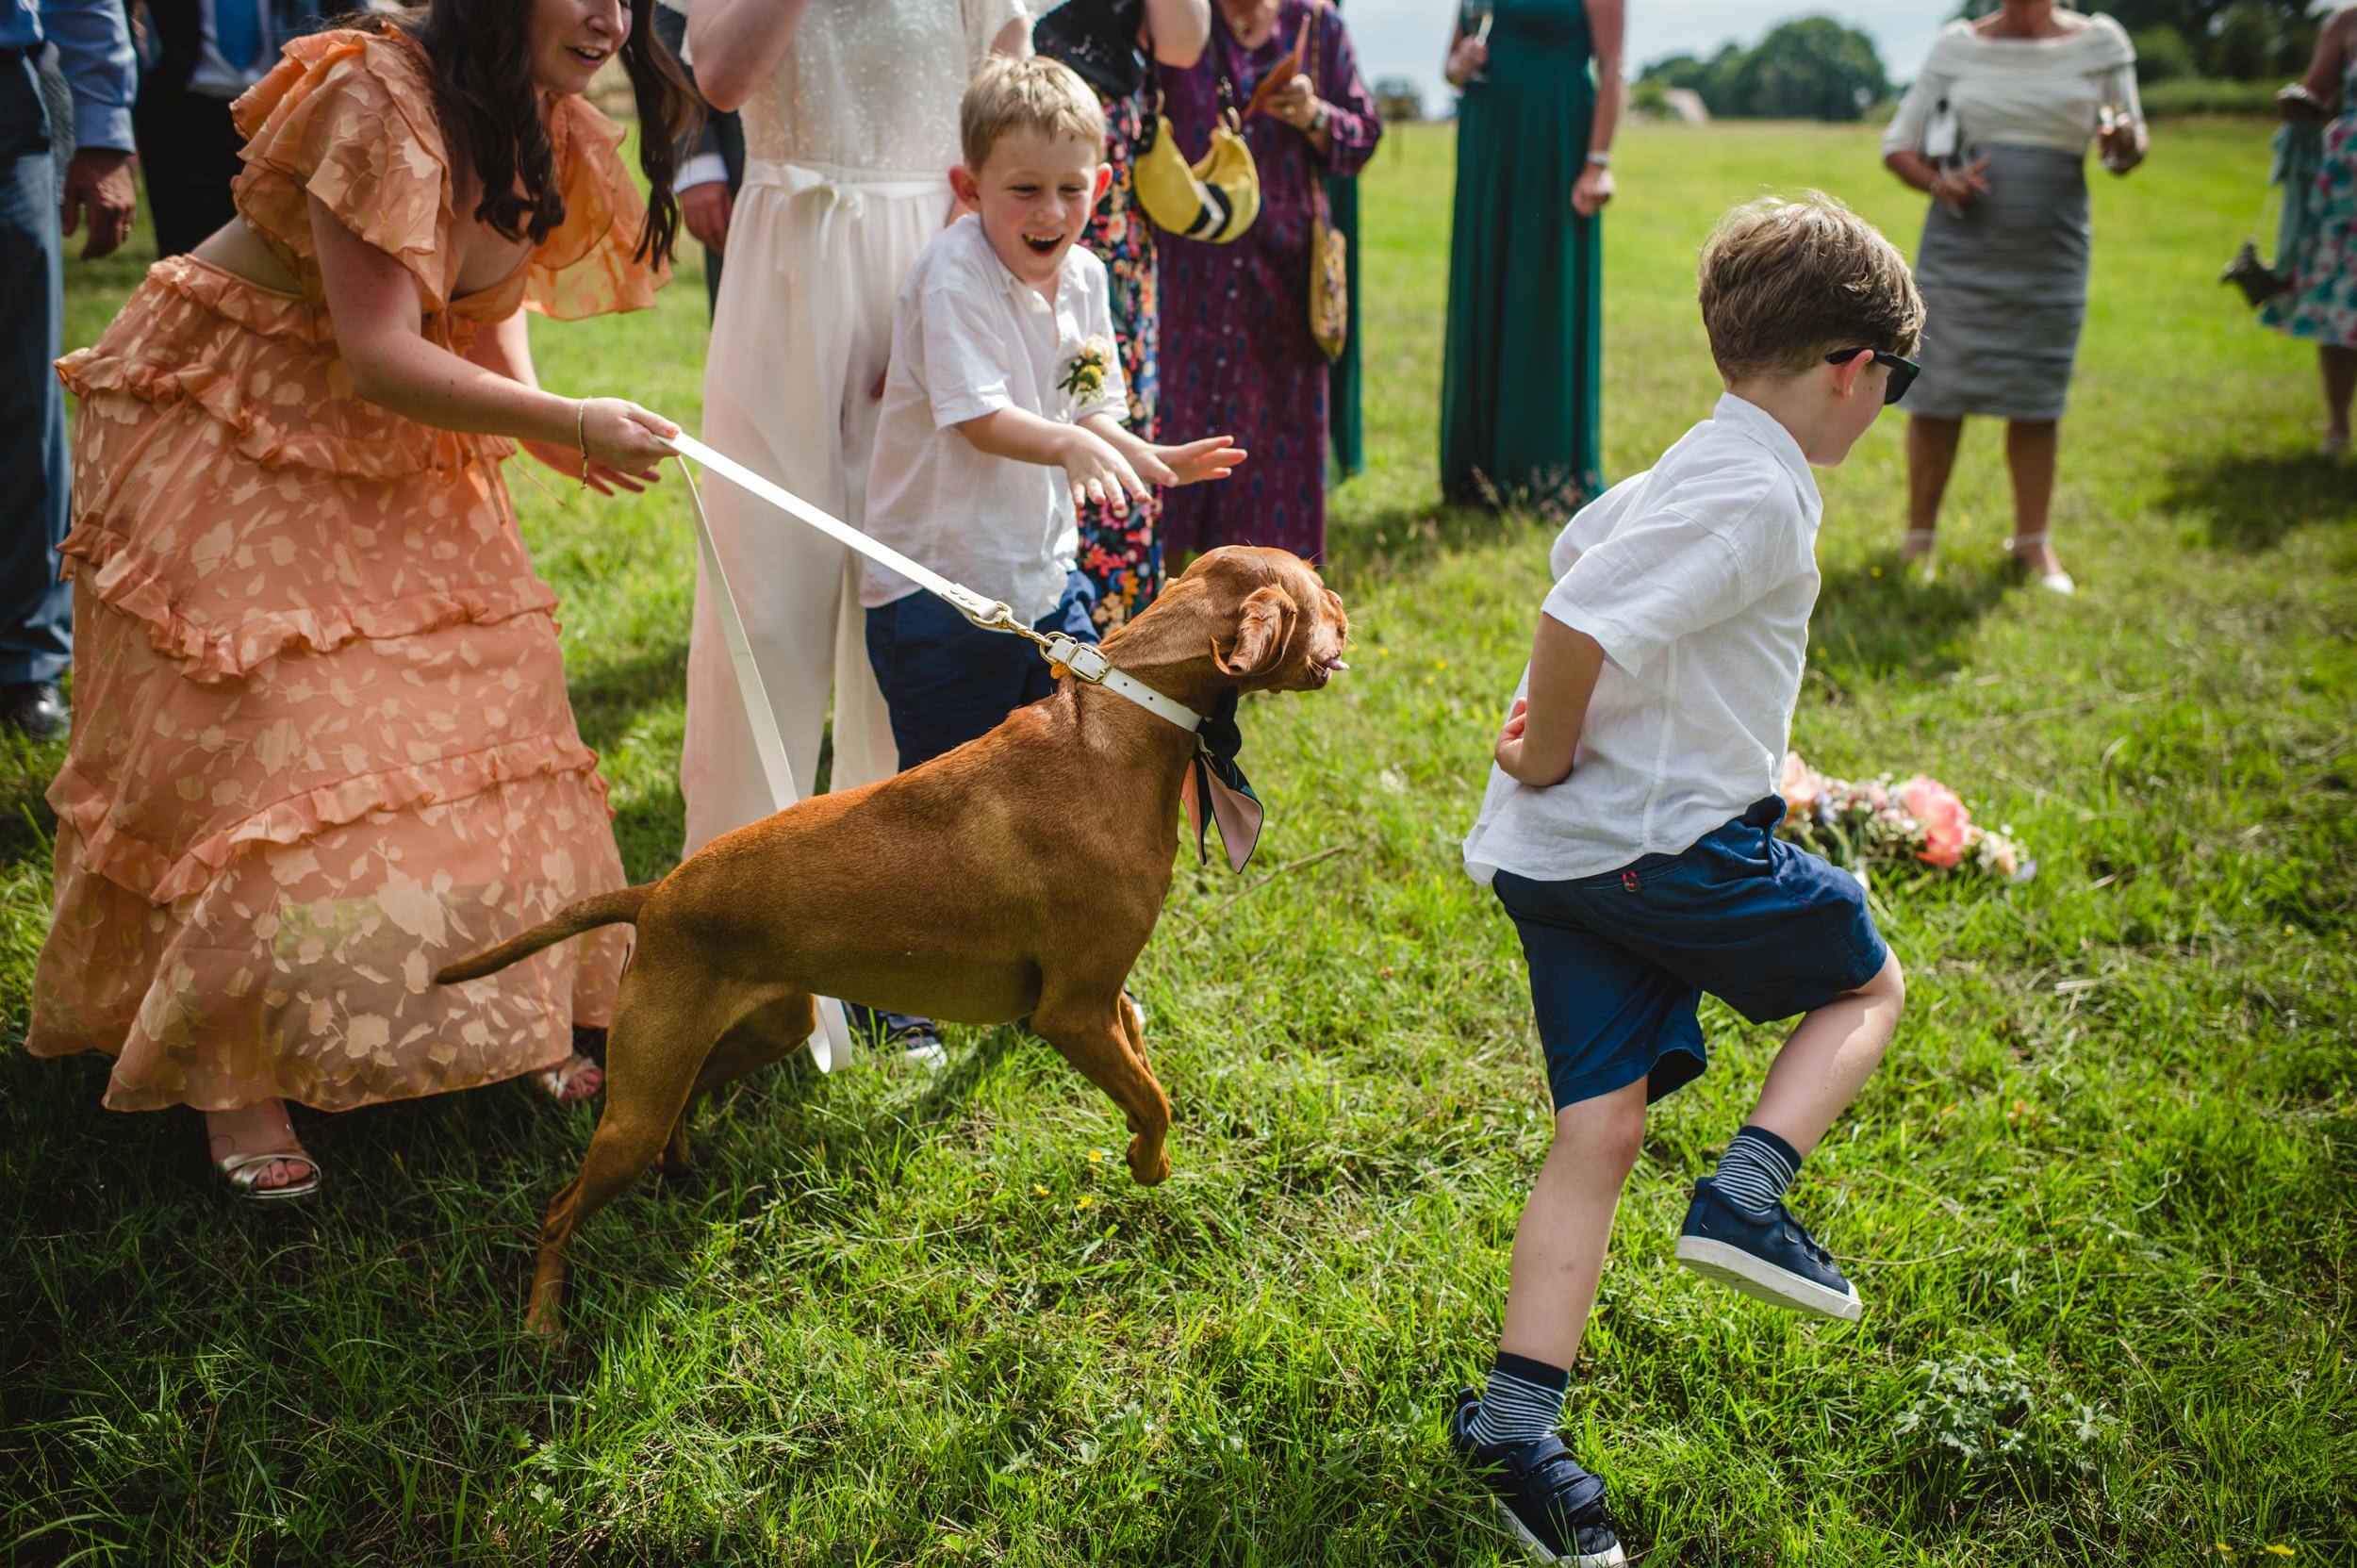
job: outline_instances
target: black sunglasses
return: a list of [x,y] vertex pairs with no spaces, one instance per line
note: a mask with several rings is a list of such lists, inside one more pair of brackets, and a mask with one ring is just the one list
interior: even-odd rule
[[1920,371],[1920,365],[1890,353],[1871,350],[1864,345],[1836,351],[1826,356],[1829,364],[1842,364],[1861,353],[1872,352],[1874,363],[1887,368],[1890,373],[1886,388],[1885,405],[1890,405],[1899,403]]

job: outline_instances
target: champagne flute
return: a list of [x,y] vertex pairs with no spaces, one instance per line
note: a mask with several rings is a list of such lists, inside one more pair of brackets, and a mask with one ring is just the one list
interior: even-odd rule
[[[1462,19],[1460,29],[1468,32],[1473,41],[1481,44],[1486,48],[1494,18],[1494,0],[1462,0]],[[1487,78],[1486,64],[1470,74],[1469,81],[1483,81]]]
[[2125,157],[2115,146],[2113,138],[2121,127],[2130,124],[2122,108],[2107,102],[2100,105],[2098,111],[2098,138],[2102,148],[2101,160],[2104,168],[2115,174],[2123,173],[2130,165]]

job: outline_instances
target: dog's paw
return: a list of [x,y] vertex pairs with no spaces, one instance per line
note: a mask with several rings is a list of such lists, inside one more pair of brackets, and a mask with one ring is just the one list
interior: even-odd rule
[[1170,1175],[1171,1164],[1166,1148],[1158,1143],[1149,1159],[1143,1159],[1143,1138],[1132,1139],[1128,1155],[1128,1162],[1134,1180],[1141,1185],[1151,1186],[1161,1183]]

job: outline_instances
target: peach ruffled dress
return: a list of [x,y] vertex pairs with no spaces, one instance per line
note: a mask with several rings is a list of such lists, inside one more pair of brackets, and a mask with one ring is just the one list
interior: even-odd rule
[[463,988],[435,985],[437,967],[624,882],[596,757],[580,740],[567,695],[551,589],[533,573],[500,471],[512,442],[423,427],[357,399],[338,354],[312,239],[305,190],[416,277],[429,339],[464,354],[477,330],[525,305],[562,319],[650,305],[661,276],[632,259],[643,206],[617,154],[619,130],[577,98],[557,101],[550,126],[567,219],[502,285],[452,300],[453,173],[423,51],[404,35],[334,31],[302,39],[235,109],[247,165],[235,185],[239,212],[301,283],[301,295],[274,292],[187,256],[157,262],[100,342],[59,362],[76,394],[74,527],[61,548],[75,594],[75,718],[69,757],[47,795],[58,814],[54,924],[39,963],[28,1049],[48,1056],[96,1048],[115,1055],[108,1107],[225,1109],[277,1096],[330,1111],[493,1081],[566,1060],[571,1024],[606,1022],[625,949],[618,931],[570,943]]

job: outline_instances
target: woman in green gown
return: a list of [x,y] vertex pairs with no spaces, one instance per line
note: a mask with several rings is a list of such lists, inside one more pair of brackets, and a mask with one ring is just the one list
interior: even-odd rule
[[1601,208],[1613,193],[1608,153],[1624,93],[1621,60],[1624,0],[1470,0],[1452,37],[1445,74],[1462,91],[1458,113],[1457,174],[1441,421],[1441,470],[1443,491],[1451,500],[1565,510],[1600,494]]

